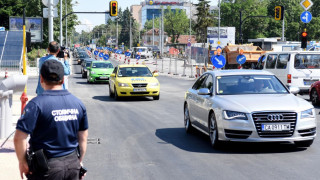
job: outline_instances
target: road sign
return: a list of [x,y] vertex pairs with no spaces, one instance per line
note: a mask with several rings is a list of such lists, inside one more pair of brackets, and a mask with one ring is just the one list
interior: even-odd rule
[[99,55],[99,57],[103,57],[104,55],[104,54],[100,52]]
[[[47,7],[49,7],[49,1],[51,0],[42,0],[42,3]],[[55,7],[59,2],[59,0],[53,0],[52,3],[53,6]]]
[[306,11],[302,13],[300,17],[301,21],[304,23],[309,23],[312,19],[312,14],[308,11]]
[[221,46],[217,46],[216,49],[222,49],[222,47]]
[[0,31],[5,31],[5,27],[0,27]]
[[217,41],[217,44],[220,45],[221,43],[221,41]]
[[154,1],[150,0],[149,3],[151,5],[154,3],[152,2]]
[[305,10],[306,12],[310,7],[311,9],[311,7],[313,4],[314,3],[310,0],[304,0],[300,2],[300,4]]
[[141,58],[140,55],[136,55],[136,59],[139,60]]
[[217,56],[212,56],[211,59],[212,64],[217,68],[221,68],[225,66],[226,62],[226,60],[224,56],[222,55],[215,55]]
[[244,64],[246,61],[246,56],[244,55],[238,55],[236,59],[239,64]]
[[94,55],[98,55],[98,51],[94,51]]
[[190,47],[191,45],[190,41],[189,43],[188,41],[187,46]]
[[109,59],[109,55],[107,54],[106,54],[103,56],[104,60],[108,60]]
[[[49,8],[43,8],[43,18],[48,18],[49,16]],[[58,17],[58,12],[57,8],[52,8],[52,11],[53,17]]]
[[209,43],[212,44],[214,43],[214,40],[209,40]]
[[132,54],[129,52],[125,52],[125,56],[130,56]]

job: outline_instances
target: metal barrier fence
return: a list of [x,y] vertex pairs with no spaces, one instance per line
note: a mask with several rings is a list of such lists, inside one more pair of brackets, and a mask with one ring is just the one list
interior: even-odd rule
[[0,72],[8,71],[13,72],[17,72],[21,71],[22,67],[20,61],[14,60],[4,60],[0,61]]

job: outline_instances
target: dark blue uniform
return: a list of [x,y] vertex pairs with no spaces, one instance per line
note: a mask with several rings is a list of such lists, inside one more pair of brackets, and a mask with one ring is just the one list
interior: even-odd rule
[[[59,162],[55,159],[54,162],[50,162],[50,159],[64,157],[58,161],[67,161],[66,155],[67,156],[74,153],[78,145],[78,131],[83,131],[88,129],[88,123],[86,109],[81,101],[66,90],[47,90],[30,101],[25,108],[23,114],[19,120],[18,120],[16,128],[30,135],[29,143],[33,150],[34,151],[41,149],[43,149],[45,154],[49,160],[49,167],[51,165],[56,168],[56,169],[52,168],[48,171],[55,171],[51,173],[61,170],[64,170],[63,166],[63,162]],[[79,160],[76,168],[80,168]],[[61,168],[57,170],[59,163],[61,164]]]

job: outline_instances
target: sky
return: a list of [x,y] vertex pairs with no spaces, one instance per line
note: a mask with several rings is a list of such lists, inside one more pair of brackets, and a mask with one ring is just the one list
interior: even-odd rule
[[[89,12],[87,11],[96,12],[102,12],[108,10],[109,10],[109,4],[110,0],[72,0],[72,3],[75,4],[78,2],[77,5],[74,5],[74,12]],[[77,32],[81,32],[82,30],[87,31],[91,31],[94,26],[100,25],[105,23],[105,14],[77,14],[78,18],[78,19],[81,23],[80,25],[76,26],[76,30]],[[140,4],[141,0],[118,0],[118,7],[122,7],[122,11],[128,7],[130,10],[130,6],[133,5]],[[211,0],[210,4],[211,6],[216,5],[218,0]],[[191,2],[196,3],[199,1],[197,0],[191,0]],[[159,1],[163,1],[161,0],[156,0]]]

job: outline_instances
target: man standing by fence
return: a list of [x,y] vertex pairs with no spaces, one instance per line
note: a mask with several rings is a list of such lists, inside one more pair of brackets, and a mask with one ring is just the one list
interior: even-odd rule
[[[30,101],[25,108],[23,113],[17,124],[14,139],[15,150],[19,163],[20,175],[23,180],[23,173],[30,179],[57,179],[61,180],[65,179],[74,180],[78,180],[80,171],[81,164],[87,149],[88,123],[86,109],[81,101],[66,90],[62,89],[64,77],[64,69],[61,63],[55,60],[48,60],[43,63],[40,73],[40,82],[45,91]],[[27,152],[26,140],[30,133],[28,157]],[[79,148],[79,158],[77,148]]]

